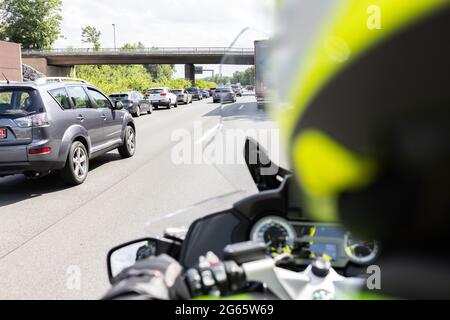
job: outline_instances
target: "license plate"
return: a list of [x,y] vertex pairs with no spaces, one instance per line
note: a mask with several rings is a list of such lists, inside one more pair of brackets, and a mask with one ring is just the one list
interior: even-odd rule
[[0,128],[0,139],[6,139],[7,137],[7,132],[6,128]]

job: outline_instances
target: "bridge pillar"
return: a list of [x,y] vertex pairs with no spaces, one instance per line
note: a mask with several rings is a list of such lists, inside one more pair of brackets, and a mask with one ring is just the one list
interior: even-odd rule
[[185,79],[191,81],[193,86],[195,86],[195,65],[193,64],[186,64],[185,67]]
[[22,63],[26,64],[32,67],[38,71],[44,74],[48,77],[70,77],[70,75],[72,67],[70,66],[56,66],[48,65],[47,59],[43,57],[44,58],[22,58]]

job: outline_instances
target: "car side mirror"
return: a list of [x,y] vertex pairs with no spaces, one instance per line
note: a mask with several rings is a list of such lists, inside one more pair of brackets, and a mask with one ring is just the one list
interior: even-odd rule
[[115,110],[122,110],[124,107],[123,103],[120,101],[114,101],[113,108]]

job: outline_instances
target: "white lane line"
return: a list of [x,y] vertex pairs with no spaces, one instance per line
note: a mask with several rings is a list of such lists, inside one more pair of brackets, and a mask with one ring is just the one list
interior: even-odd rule
[[245,106],[243,103],[239,108],[239,110],[242,110]]
[[205,133],[197,142],[196,140],[196,144],[201,144],[205,141],[206,141],[215,135],[217,131],[219,131],[222,125],[223,124],[218,124],[216,125]]

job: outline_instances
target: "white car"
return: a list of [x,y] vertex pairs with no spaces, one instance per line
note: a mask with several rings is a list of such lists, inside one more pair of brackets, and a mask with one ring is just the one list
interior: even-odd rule
[[157,109],[161,106],[163,106],[169,109],[173,106],[176,108],[178,107],[177,96],[171,92],[169,88],[166,87],[162,88],[152,88],[146,91],[146,98],[148,99],[155,109]]

